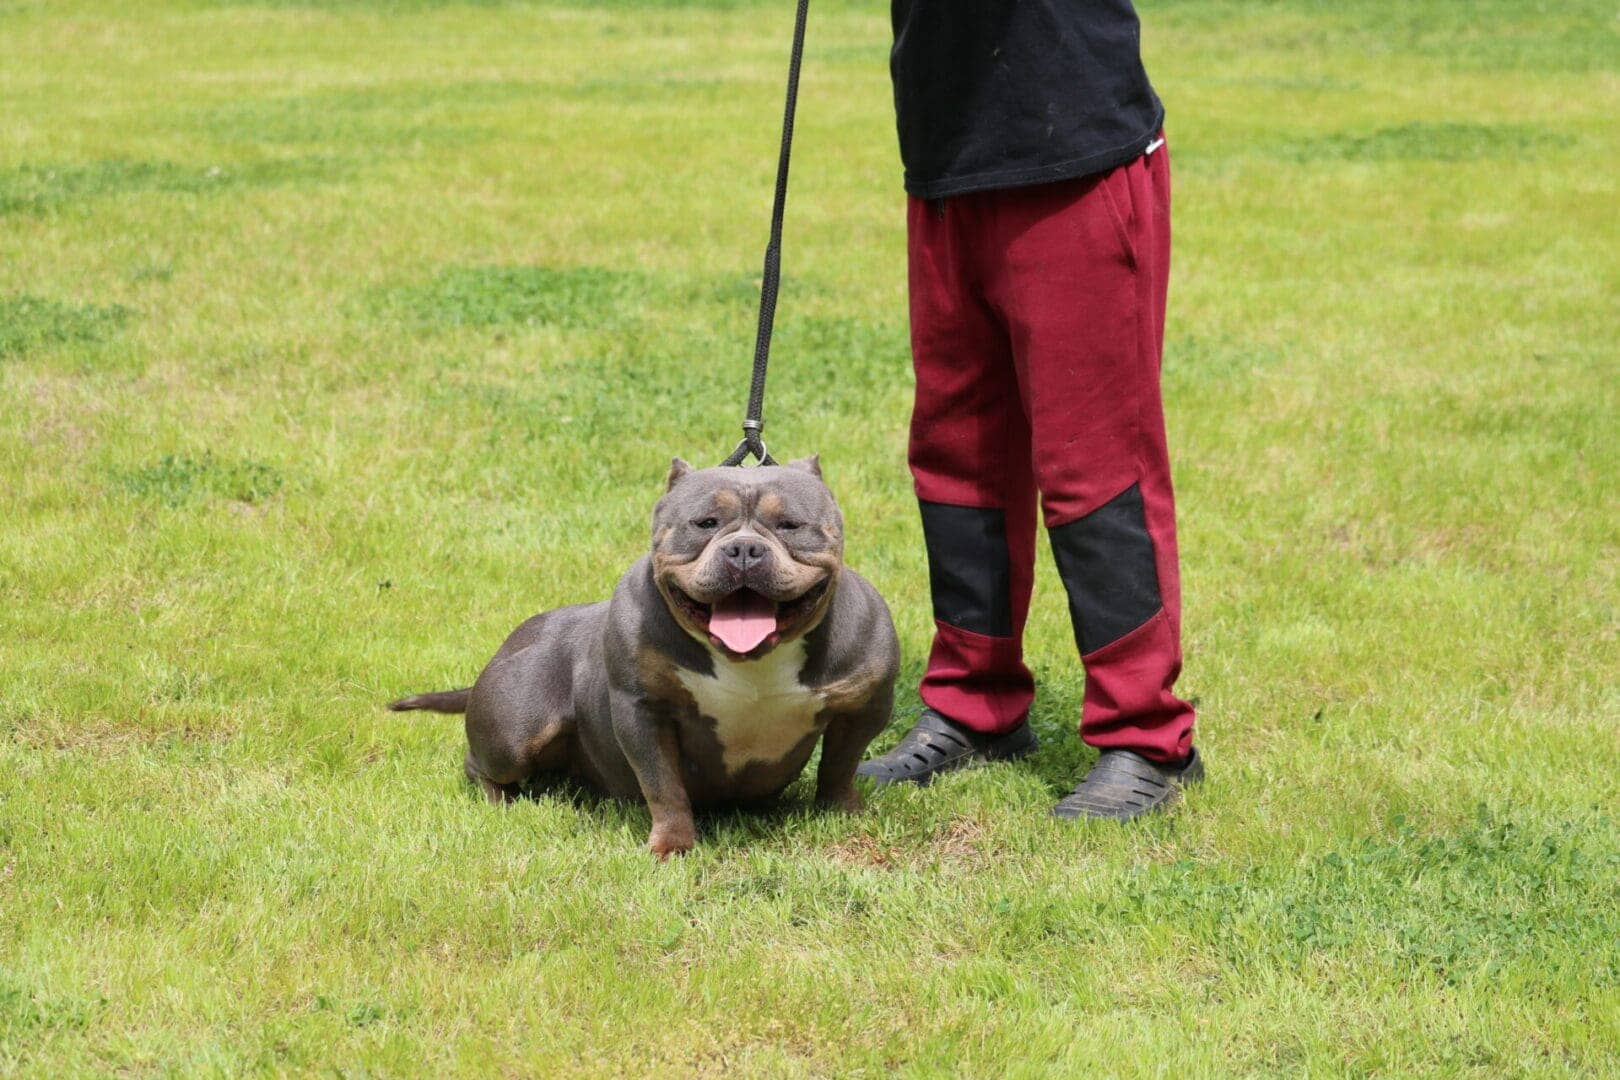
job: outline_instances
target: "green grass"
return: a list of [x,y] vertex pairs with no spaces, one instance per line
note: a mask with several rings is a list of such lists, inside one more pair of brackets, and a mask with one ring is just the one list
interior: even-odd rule
[[[492,811],[464,787],[456,722],[383,713],[391,695],[466,681],[516,622],[538,608],[600,596],[637,552],[669,456],[715,461],[733,445],[752,345],[753,293],[769,200],[789,6],[759,3],[7,2],[0,8],[0,731],[0,1074],[168,1073],[878,1075],[1613,1075],[1620,1070],[1620,449],[1620,39],[1612,3],[1143,0],[1147,60],[1171,112],[1177,236],[1165,378],[1182,516],[1187,668],[1212,777],[1176,816],[1127,828],[1057,826],[1045,813],[1091,759],[1072,732],[1082,684],[1054,575],[1043,566],[1029,638],[1043,748],[1032,760],[879,795],[853,820],[812,814],[799,788],[775,814],[707,818],[697,852],[663,866],[644,855],[645,810],[559,796]],[[908,396],[901,199],[886,75],[886,7],[833,1],[812,13],[768,435],[780,453],[820,452],[850,521],[850,557],[891,599],[905,650],[905,710],[928,642],[925,565],[903,457]]]

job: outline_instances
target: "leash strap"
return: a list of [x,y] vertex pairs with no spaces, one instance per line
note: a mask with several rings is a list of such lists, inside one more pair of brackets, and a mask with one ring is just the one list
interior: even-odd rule
[[765,253],[751,386],[743,428],[743,438],[734,451],[721,463],[725,466],[739,466],[751,455],[762,465],[775,464],[762,439],[764,391],[780,278],[780,251],[798,87],[809,0],[798,0],[787,86],[769,241]]

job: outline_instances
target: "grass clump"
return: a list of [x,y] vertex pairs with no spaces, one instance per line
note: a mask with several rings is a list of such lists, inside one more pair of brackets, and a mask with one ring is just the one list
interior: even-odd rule
[[186,165],[174,162],[113,159],[81,164],[22,164],[0,171],[0,214],[42,214],[90,200],[113,198],[150,192],[207,195],[238,188],[249,188],[299,182],[330,175],[333,164],[325,159],[297,159],[199,165]]
[[133,313],[121,305],[74,304],[27,294],[0,296],[0,360],[17,357],[42,348],[74,344],[88,344],[104,340],[129,320]]
[[616,324],[628,316],[645,281],[635,273],[595,267],[559,268],[524,266],[450,268],[421,283],[401,286],[378,293],[373,299],[374,309],[381,314],[406,319],[420,326],[441,328],[586,327]]
[[124,491],[134,497],[154,500],[168,507],[177,507],[196,499],[215,497],[249,505],[258,505],[271,499],[284,488],[285,478],[281,471],[270,464],[249,459],[226,462],[216,459],[210,450],[200,457],[178,454],[165,454],[150,464],[118,473],[117,478]]

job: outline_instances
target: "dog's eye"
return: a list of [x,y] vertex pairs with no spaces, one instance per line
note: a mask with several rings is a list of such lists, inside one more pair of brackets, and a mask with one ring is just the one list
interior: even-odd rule
[[708,517],[692,522],[696,527],[703,530],[711,530],[717,528],[719,523],[717,518],[712,517]]
[[778,523],[777,528],[780,531],[793,531],[802,527],[800,522],[789,520],[785,520]]

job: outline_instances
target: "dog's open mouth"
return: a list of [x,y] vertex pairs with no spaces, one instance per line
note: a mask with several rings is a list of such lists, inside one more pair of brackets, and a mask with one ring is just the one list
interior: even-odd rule
[[828,579],[824,579],[798,597],[788,601],[778,602],[747,588],[741,588],[706,605],[678,589],[671,589],[677,602],[696,625],[705,629],[713,643],[734,655],[745,656],[774,646],[812,611],[828,587]]

